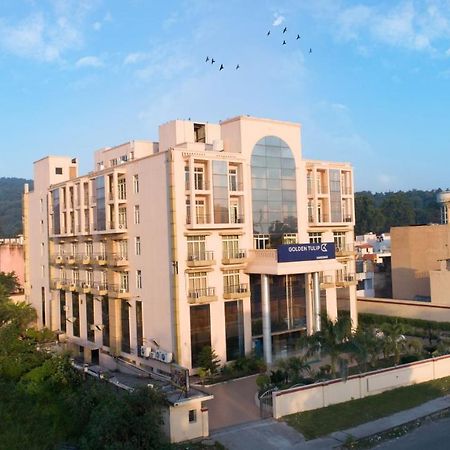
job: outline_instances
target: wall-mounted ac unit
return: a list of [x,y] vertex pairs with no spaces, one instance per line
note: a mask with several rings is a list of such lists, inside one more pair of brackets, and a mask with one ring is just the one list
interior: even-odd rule
[[141,346],[140,349],[140,356],[146,358],[152,357],[151,356],[151,347],[145,346]]
[[155,359],[156,359],[162,362],[168,363],[172,362],[173,356],[173,354],[169,352],[166,352],[161,350],[157,350],[155,353]]

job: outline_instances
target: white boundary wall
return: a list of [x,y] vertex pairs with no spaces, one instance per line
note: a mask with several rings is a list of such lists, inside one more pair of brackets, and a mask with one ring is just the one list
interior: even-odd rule
[[299,412],[316,409],[339,403],[362,398],[400,387],[433,380],[444,377],[450,376],[450,355],[429,359],[382,370],[351,376],[346,380],[340,379],[273,392],[273,417],[277,419],[283,416]]

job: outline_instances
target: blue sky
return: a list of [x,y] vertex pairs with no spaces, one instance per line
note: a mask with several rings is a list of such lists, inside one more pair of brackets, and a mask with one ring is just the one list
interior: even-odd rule
[[[365,1],[325,0],[244,1],[240,0],[0,0],[0,176],[32,177],[32,162],[48,154],[63,154],[79,158],[82,173],[92,169],[92,152],[99,147],[118,144],[131,139],[157,139],[157,125],[176,117],[213,122],[240,114],[247,114],[302,123],[303,155],[308,158],[351,162],[355,169],[356,189],[377,191],[442,188],[450,187],[450,123],[450,2],[437,0]],[[207,54],[226,67],[224,71],[203,62]]]

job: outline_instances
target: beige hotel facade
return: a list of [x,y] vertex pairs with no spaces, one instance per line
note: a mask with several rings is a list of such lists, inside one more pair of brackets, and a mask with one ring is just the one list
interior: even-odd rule
[[[302,159],[300,124],[240,116],[216,124],[177,120],[160,125],[158,142],[132,141],[116,147],[96,151],[94,171],[79,176],[77,160],[69,157],[48,156],[34,163],[34,189],[24,194],[24,217],[26,260],[26,298],[37,308],[39,325],[56,330],[89,361],[107,366],[117,357],[136,365],[164,371],[171,360],[193,371],[198,365],[198,354],[204,346],[210,345],[224,363],[254,351],[269,362],[295,351],[298,338],[304,332],[312,333],[320,327],[319,314],[325,311],[331,319],[336,319],[340,308],[350,310],[353,326],[357,326],[354,238],[354,205],[352,168],[349,164]],[[320,249],[329,242],[330,257],[310,257],[309,250]],[[280,248],[292,253],[289,262],[282,261]]]

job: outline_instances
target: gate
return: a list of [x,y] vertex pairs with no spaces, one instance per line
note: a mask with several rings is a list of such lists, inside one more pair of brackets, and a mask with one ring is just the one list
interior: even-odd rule
[[272,393],[278,389],[276,387],[274,388],[269,389],[259,396],[260,411],[260,415],[262,419],[269,418],[273,417],[273,400]]

